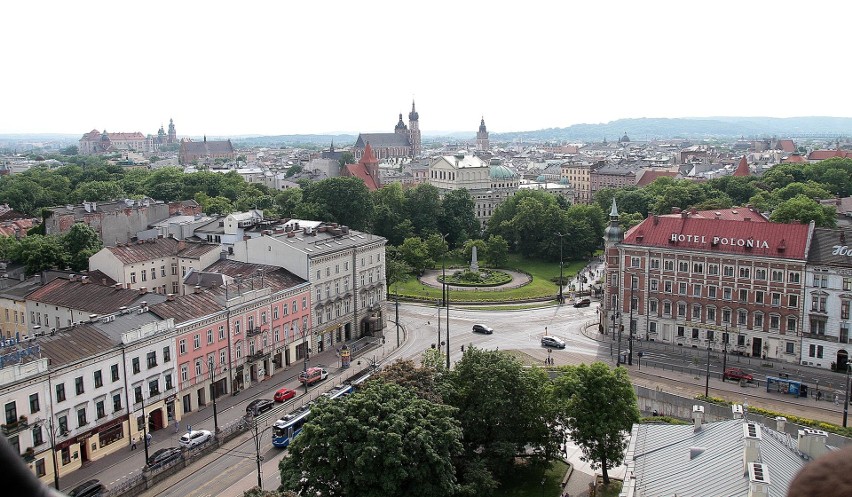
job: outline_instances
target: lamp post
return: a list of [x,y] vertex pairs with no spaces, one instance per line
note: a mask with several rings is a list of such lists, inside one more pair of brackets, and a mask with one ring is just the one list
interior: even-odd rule
[[309,387],[307,374],[309,359],[309,355],[310,351],[309,344],[307,340],[308,335],[303,326],[302,332],[303,344],[305,348],[305,353],[303,370],[305,395],[307,395]]
[[147,465],[149,458],[149,454],[147,424],[147,418],[144,407],[144,398],[142,401],[142,410],[143,432],[143,440],[142,440],[144,448],[145,454],[145,461]]
[[622,365],[621,356],[621,348],[620,350],[621,342],[621,337],[623,329],[623,324],[621,318],[620,313],[617,313],[618,323],[618,330],[617,361],[617,365]]
[[630,301],[629,329],[628,348],[628,366],[632,366],[633,350],[633,340],[634,328],[633,321],[634,299],[634,293],[635,285],[634,278],[631,274]]
[[705,398],[709,397],[709,387],[710,365],[710,356],[711,348],[710,343],[708,340],[707,355],[706,367],[705,390]]
[[208,367],[210,374],[210,379],[211,383],[210,388],[210,393],[212,398],[213,406],[214,430],[214,435],[218,435],[218,421],[217,410],[215,384],[214,377],[215,373],[214,368],[214,361],[212,357],[208,360]]
[[725,375],[727,356],[727,352],[728,332],[728,328],[726,323],[725,330],[723,337],[723,358],[722,377],[722,381],[725,382]]
[[[449,319],[449,288],[446,282],[445,262],[447,247],[442,257],[442,295],[445,308],[446,307],[445,311],[446,317],[446,365],[448,372],[450,368],[450,342]],[[442,236],[442,241],[446,242],[446,238],[450,233],[440,235]],[[440,311],[439,313],[439,324],[440,322]],[[440,335],[439,337],[439,348],[440,346]]]
[[848,412],[849,406],[849,400],[850,378],[850,369],[852,369],[852,362],[847,362],[846,381],[845,391],[844,398],[843,421],[843,428],[847,427]]
[[560,238],[560,272],[559,283],[558,304],[564,303],[563,290],[563,237],[566,235],[559,232],[554,233]]

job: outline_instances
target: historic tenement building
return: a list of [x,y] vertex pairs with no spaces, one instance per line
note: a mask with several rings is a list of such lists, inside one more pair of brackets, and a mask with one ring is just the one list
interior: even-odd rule
[[848,345],[850,341],[850,307],[852,303],[852,229],[815,229],[808,257],[806,283],[803,305],[805,316],[802,337],[801,359],[802,364],[845,371],[849,356]]
[[614,203],[606,236],[606,266],[605,301],[600,312],[603,331],[613,333],[623,327],[622,337],[626,345],[631,335],[636,339],[651,339],[688,347],[705,348],[791,362],[800,361],[800,338],[806,258],[813,225],[756,222],[747,216],[741,220],[699,217],[685,211],[678,216],[651,216],[622,236],[618,222],[618,213]]

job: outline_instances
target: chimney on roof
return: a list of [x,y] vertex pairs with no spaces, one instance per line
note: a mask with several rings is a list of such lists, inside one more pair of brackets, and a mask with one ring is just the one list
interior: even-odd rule
[[79,277],[82,284],[87,284],[90,282],[88,276],[83,275]]
[[677,207],[672,207],[672,214],[680,214],[681,212],[681,208]]
[[179,240],[177,244],[177,250],[180,251],[186,249],[186,241],[184,240]]
[[704,407],[700,405],[693,405],[692,412],[693,419],[694,423],[694,432],[697,432],[701,430],[704,420]]
[[199,294],[202,293],[202,289],[200,285],[195,285],[194,288],[194,292],[195,294]]
[[747,473],[749,463],[760,462],[760,458],[759,443],[762,437],[760,426],[753,422],[743,422],[743,429],[744,446],[743,455],[743,472]]
[[170,293],[168,294],[167,295],[166,300],[171,302],[175,300],[175,295],[171,293]]
[[780,433],[785,433],[787,418],[782,416],[779,416],[775,418],[776,424],[776,430]]
[[147,292],[147,287],[143,287],[145,286],[139,288],[139,294],[142,295],[146,294]]
[[732,415],[733,419],[743,419],[743,406],[739,404],[733,404],[731,405]]
[[653,223],[654,225],[658,225],[659,223],[659,216],[655,214],[653,216]]
[[107,284],[107,279],[105,278],[101,278],[101,284],[102,286],[106,286]]
[[820,430],[806,428],[798,430],[798,449],[812,459],[816,458],[828,452],[826,444],[828,436],[827,432]]

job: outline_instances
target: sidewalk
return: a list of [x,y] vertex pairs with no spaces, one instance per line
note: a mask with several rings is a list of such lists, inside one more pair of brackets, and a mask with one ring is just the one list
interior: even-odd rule
[[[234,394],[224,394],[216,398],[217,410],[220,428],[233,420],[224,413],[230,408],[241,407],[252,399],[266,395],[271,399],[271,392],[295,380],[303,367],[303,363],[297,360],[287,368],[278,370],[275,374]],[[123,441],[125,448],[98,460],[86,463],[80,469],[60,478],[60,488],[67,490],[84,481],[98,477],[108,468],[125,464],[131,466],[128,462],[132,457],[138,464],[134,463],[133,470],[125,476],[139,473],[145,462],[145,450],[143,441],[137,439],[137,448],[131,451],[129,439]],[[213,431],[213,417],[212,402],[207,405],[189,413],[184,414],[180,422],[180,429],[175,434],[174,423],[151,433],[153,438],[148,450],[149,455],[162,448],[177,446],[177,439],[186,432],[188,426]],[[393,345],[389,342],[383,346],[380,337],[371,337],[370,340],[378,340],[377,345],[369,347],[364,344],[365,338],[346,342],[350,349],[357,343],[357,348],[352,357],[353,367],[346,371],[356,369],[357,360],[372,359],[375,354],[377,361],[395,349],[395,340]],[[310,365],[324,367],[334,376],[341,370],[339,361],[334,348],[310,356]],[[238,414],[244,414],[244,409],[238,409]],[[325,390],[324,386],[314,387]],[[102,482],[108,486],[110,482]]]

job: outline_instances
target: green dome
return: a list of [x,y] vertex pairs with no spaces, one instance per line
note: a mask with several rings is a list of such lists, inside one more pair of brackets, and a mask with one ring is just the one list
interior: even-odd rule
[[546,178],[544,174],[540,175],[536,178],[536,181],[543,183],[546,182]]
[[508,180],[515,179],[516,175],[511,169],[506,166],[502,165],[490,165],[490,178],[493,180]]

